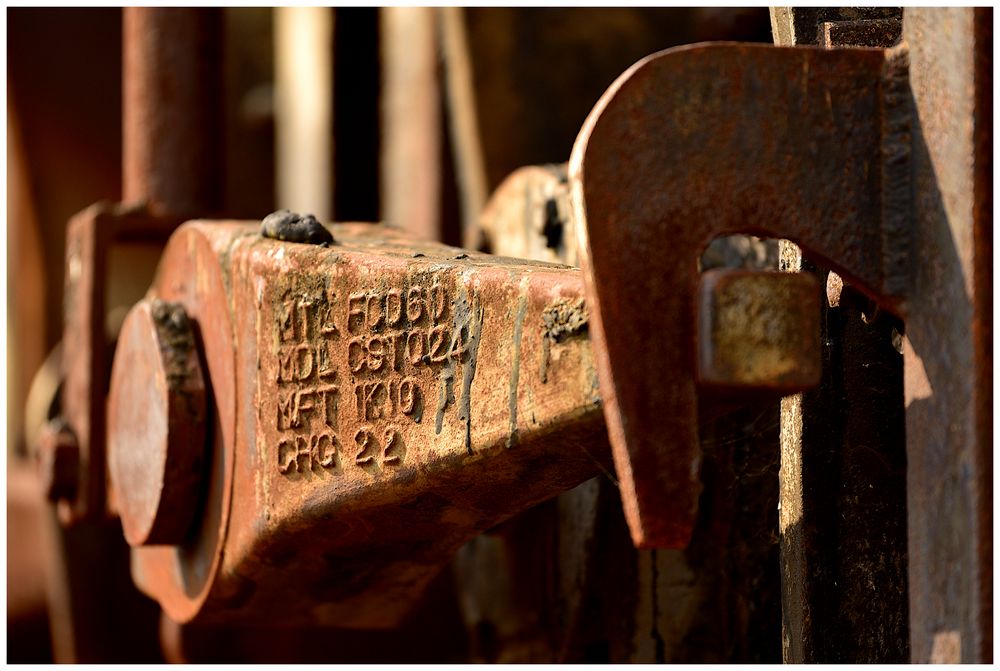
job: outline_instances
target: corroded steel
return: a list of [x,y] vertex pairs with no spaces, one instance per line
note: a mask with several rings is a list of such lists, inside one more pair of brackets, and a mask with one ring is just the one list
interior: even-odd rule
[[[133,571],[136,582],[176,621],[261,620],[359,627],[392,626],[406,614],[426,585],[464,541],[508,517],[598,473],[609,462],[580,273],[562,266],[491,257],[431,243],[414,243],[392,228],[366,225],[330,226],[336,243],[329,248],[263,238],[256,223],[189,222],[171,238],[149,296],[182,305],[200,337],[211,395],[212,436],[202,512],[186,540],[177,546],[134,548]],[[118,396],[118,407],[132,400]]]
[[110,349],[105,330],[107,295],[108,258],[113,243],[120,241],[164,241],[179,222],[168,217],[156,217],[139,208],[127,208],[99,202],[74,216],[67,226],[66,265],[62,362],[63,386],[60,394],[62,415],[78,443],[80,472],[75,497],[58,502],[60,518],[65,522],[104,516],[106,507],[105,410],[110,364]]
[[908,168],[909,116],[905,103],[906,75],[905,52],[870,49],[830,50],[708,43],[668,50],[643,59],[620,77],[602,97],[580,132],[570,164],[570,184],[577,217],[604,408],[627,516],[635,543],[642,547],[683,547],[690,537],[700,490],[694,324],[698,257],[712,238],[737,232],[794,239],[815,252],[869,294],[896,310],[907,284],[909,176]]
[[[898,348],[902,325],[894,316],[876,308],[835,274],[816,266],[796,244],[782,240],[781,269],[811,274],[827,287],[827,298],[821,312],[822,376],[817,388],[781,399],[780,438],[780,556],[782,595],[782,657],[788,663],[899,663],[909,659],[906,532],[906,445],[903,400],[903,358]],[[793,8],[790,13],[772,9],[772,16],[791,30],[774,30],[776,42],[794,36],[795,44],[816,44],[826,47],[892,47],[899,43],[903,12],[883,18],[860,18],[854,8]],[[878,585],[879,599],[871,600],[872,585]]]
[[114,360],[108,404],[108,462],[125,538],[132,546],[182,543],[191,524],[199,502],[206,427],[206,392],[193,331],[182,307],[157,300],[143,300],[133,307],[122,325]]
[[915,123],[913,148],[915,249],[920,251],[920,262],[914,263],[913,296],[908,302],[903,346],[907,450],[907,512],[911,658],[912,662],[987,663],[993,661],[993,451],[993,368],[992,364],[993,266],[993,120],[992,99],[993,9],[952,7],[947,9],[906,8],[902,36],[910,46],[912,94]]
[[812,276],[783,273],[728,270],[712,270],[702,274],[700,282],[697,332],[698,352],[698,380],[702,385],[723,391],[758,392],[778,395],[792,393],[814,387],[820,379],[820,298],[818,281]]
[[217,210],[221,206],[222,112],[222,17],[220,8],[128,7],[123,10],[123,201],[130,203],[145,202],[170,214],[200,215]]

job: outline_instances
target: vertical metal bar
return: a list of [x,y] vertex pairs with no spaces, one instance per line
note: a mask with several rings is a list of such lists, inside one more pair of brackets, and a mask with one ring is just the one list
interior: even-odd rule
[[383,67],[382,113],[383,140],[381,164],[382,195],[381,218],[385,221],[403,227],[428,240],[441,240],[440,202],[441,182],[441,120],[436,9],[423,7],[387,7],[380,9]]
[[463,247],[475,249],[480,247],[482,239],[479,217],[487,201],[488,190],[485,159],[479,131],[471,61],[468,48],[464,10],[460,7],[439,8],[442,40],[447,77],[446,84],[452,142],[455,149],[455,162],[461,194],[462,228]]
[[992,351],[991,347],[992,267],[992,10],[961,8],[905,10],[903,30],[909,50],[913,112],[914,242],[919,261],[913,265],[913,294],[908,303],[905,341],[905,393],[908,452],[908,507],[912,662],[992,662]]
[[32,196],[31,179],[18,110],[11,91],[7,101],[8,139],[7,177],[8,199],[7,203],[9,256],[7,275],[9,329],[8,333],[7,422],[7,455],[9,459],[35,449],[28,439],[32,428],[25,426],[23,411],[28,399],[33,377],[46,359],[46,281],[44,249],[38,215]]
[[[828,288],[822,301],[823,375],[819,388],[781,400],[780,526],[781,550],[783,655],[786,662],[901,662],[908,659],[905,479],[906,451],[902,399],[902,358],[892,344],[902,327],[895,319],[877,312],[834,274],[809,262],[795,244],[781,241],[782,270],[814,272]],[[899,9],[866,9],[863,14],[830,8],[772,9],[772,29],[777,44],[821,44],[828,47],[858,45],[887,47],[899,41]],[[878,599],[871,599],[872,584],[878,591]]]
[[320,220],[329,219],[333,213],[332,171],[333,97],[332,85],[333,57],[333,9],[321,7],[284,7],[275,9],[276,127],[277,199],[279,207],[315,214]]
[[130,7],[123,10],[123,200],[128,203],[147,202],[166,213],[184,215],[213,213],[221,206],[222,184],[222,138],[221,9]]

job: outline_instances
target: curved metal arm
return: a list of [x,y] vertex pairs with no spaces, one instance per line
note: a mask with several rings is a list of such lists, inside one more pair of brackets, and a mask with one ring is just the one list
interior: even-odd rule
[[737,232],[794,240],[886,307],[899,312],[907,277],[910,117],[906,93],[906,54],[903,50],[790,48],[718,43],[675,48],[647,57],[625,72],[598,102],[577,138],[570,164],[570,179],[578,225],[604,407],[627,518],[638,547],[685,547],[691,534],[700,490],[696,374],[696,293],[699,255],[712,238]]

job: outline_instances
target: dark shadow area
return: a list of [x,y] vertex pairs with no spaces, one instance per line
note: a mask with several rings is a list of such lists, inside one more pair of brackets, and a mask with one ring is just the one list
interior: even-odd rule
[[413,663],[459,663],[467,660],[466,633],[457,609],[457,598],[450,574],[446,569],[431,583],[423,600],[403,625],[395,629],[382,631],[341,629],[320,627],[289,628],[278,622],[264,626],[228,626],[186,625],[170,636],[180,643],[171,646],[171,661],[191,663],[341,663],[373,663],[390,664]]
[[336,8],[334,21],[333,92],[334,107],[333,122],[333,165],[334,220],[342,222],[358,221],[375,223],[379,218],[379,189],[380,117],[379,97],[380,75],[379,56],[380,52],[378,8],[354,8]]

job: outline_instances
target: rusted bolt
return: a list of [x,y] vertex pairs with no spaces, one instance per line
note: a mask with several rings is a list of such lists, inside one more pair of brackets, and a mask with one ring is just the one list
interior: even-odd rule
[[79,448],[75,435],[67,424],[62,419],[55,419],[46,424],[41,433],[38,445],[38,471],[46,497],[53,502],[73,500],[76,495],[79,476]]
[[205,449],[206,391],[192,326],[182,306],[154,299],[139,301],[127,315],[121,329],[112,372],[108,413],[108,443],[111,483],[116,495],[124,534],[130,546],[181,544],[191,526],[199,499]]
[[740,390],[768,391],[783,394],[795,393],[815,386],[820,379],[820,288],[814,276],[804,274],[734,270],[712,270],[702,274],[699,290],[698,376],[703,386],[733,391]]

